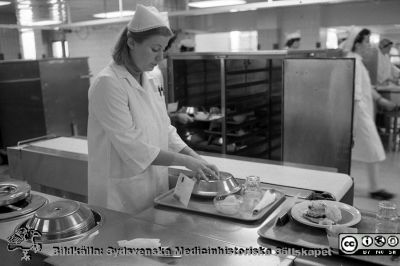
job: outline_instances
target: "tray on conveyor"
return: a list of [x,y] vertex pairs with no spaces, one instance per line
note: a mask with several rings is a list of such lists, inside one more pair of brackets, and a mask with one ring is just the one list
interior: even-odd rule
[[[291,216],[289,222],[280,226],[276,226],[276,217],[275,217],[262,226],[258,231],[259,238],[258,243],[262,246],[269,247],[268,240],[278,241],[285,244],[304,248],[319,249],[329,249],[328,241],[325,229],[312,227],[296,222]],[[376,263],[380,265],[390,266],[399,265],[399,261],[392,260],[392,256],[372,255],[367,256],[357,255],[348,255],[344,257],[372,263]],[[351,227],[358,228],[358,233],[371,233],[375,232],[376,214],[371,212],[361,211],[362,220],[356,225]]]
[[180,203],[173,195],[174,189],[172,189],[154,199],[154,204],[179,209],[193,212],[211,215],[238,220],[246,222],[254,222],[266,217],[268,215],[282,203],[285,199],[285,194],[275,189],[267,187],[266,185],[262,183],[261,187],[264,192],[268,190],[276,194],[275,201],[260,211],[258,214],[254,215],[249,211],[242,211],[242,210],[235,214],[230,215],[218,212],[215,207],[213,203],[213,198],[209,198],[194,196],[192,196],[190,200],[187,208]]

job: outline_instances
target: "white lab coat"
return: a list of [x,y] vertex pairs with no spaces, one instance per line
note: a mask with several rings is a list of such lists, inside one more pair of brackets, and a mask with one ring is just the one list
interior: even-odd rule
[[149,72],[143,74],[143,85],[141,86],[125,67],[112,62],[100,72],[89,89],[88,147],[88,203],[94,205],[135,214],[151,206],[155,197],[168,189],[168,168],[164,166],[152,166],[151,163],[159,153],[160,149],[180,152],[186,145],[177,134],[168,117],[163,94],[160,90],[163,86],[162,78]]
[[352,151],[352,159],[358,161],[370,163],[385,160],[385,152],[374,121],[374,108],[372,94],[372,88],[369,75],[367,70],[362,62],[362,57],[355,53],[350,53],[346,56],[356,58],[355,77],[355,97],[354,112],[353,135],[355,144]]

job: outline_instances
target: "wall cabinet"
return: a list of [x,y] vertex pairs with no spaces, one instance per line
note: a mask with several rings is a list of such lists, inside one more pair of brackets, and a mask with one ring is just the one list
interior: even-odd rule
[[0,61],[0,148],[16,145],[18,141],[52,134],[62,136],[80,135],[86,137],[88,109],[88,103],[87,94],[90,80],[87,58],[65,58],[63,59],[23,60]]

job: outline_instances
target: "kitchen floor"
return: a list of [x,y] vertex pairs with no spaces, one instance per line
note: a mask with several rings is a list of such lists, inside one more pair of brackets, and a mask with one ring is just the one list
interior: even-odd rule
[[[396,194],[395,198],[391,200],[396,203],[400,210],[400,151],[396,152],[387,152],[387,157],[385,161],[381,163],[380,168],[379,185],[388,191]],[[377,205],[379,201],[370,198],[368,188],[368,179],[366,175],[367,174],[365,165],[361,163],[353,161],[351,169],[351,175],[354,179],[355,183],[355,191],[354,206],[362,210],[372,211],[373,212],[377,211]],[[8,165],[0,165],[0,178],[8,176]]]
[[[378,186],[392,193],[396,194],[394,198],[390,200],[395,202],[398,207],[398,211],[400,208],[400,151],[395,152],[386,152],[387,157],[385,161],[380,164],[380,175],[378,178]],[[362,163],[353,161],[351,168],[351,175],[354,179],[355,185],[355,191],[354,206],[358,208],[363,210],[367,210],[375,212],[377,211],[377,205],[379,201],[370,198],[368,189],[369,185],[369,179],[368,181],[366,166]]]

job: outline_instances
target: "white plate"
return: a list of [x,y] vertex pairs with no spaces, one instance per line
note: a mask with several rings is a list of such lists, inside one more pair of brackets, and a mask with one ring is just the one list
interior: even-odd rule
[[[355,208],[347,204],[341,202],[333,201],[321,200],[317,200],[313,202],[322,202],[329,206],[336,206],[341,210],[342,218],[337,224],[338,225],[349,226],[353,226],[361,221],[361,213]],[[308,220],[303,217],[303,213],[307,212],[308,207],[311,203],[311,201],[304,201],[297,204],[292,207],[291,212],[292,217],[297,221],[303,224],[319,228],[328,228],[330,225],[323,225],[314,223]]]

